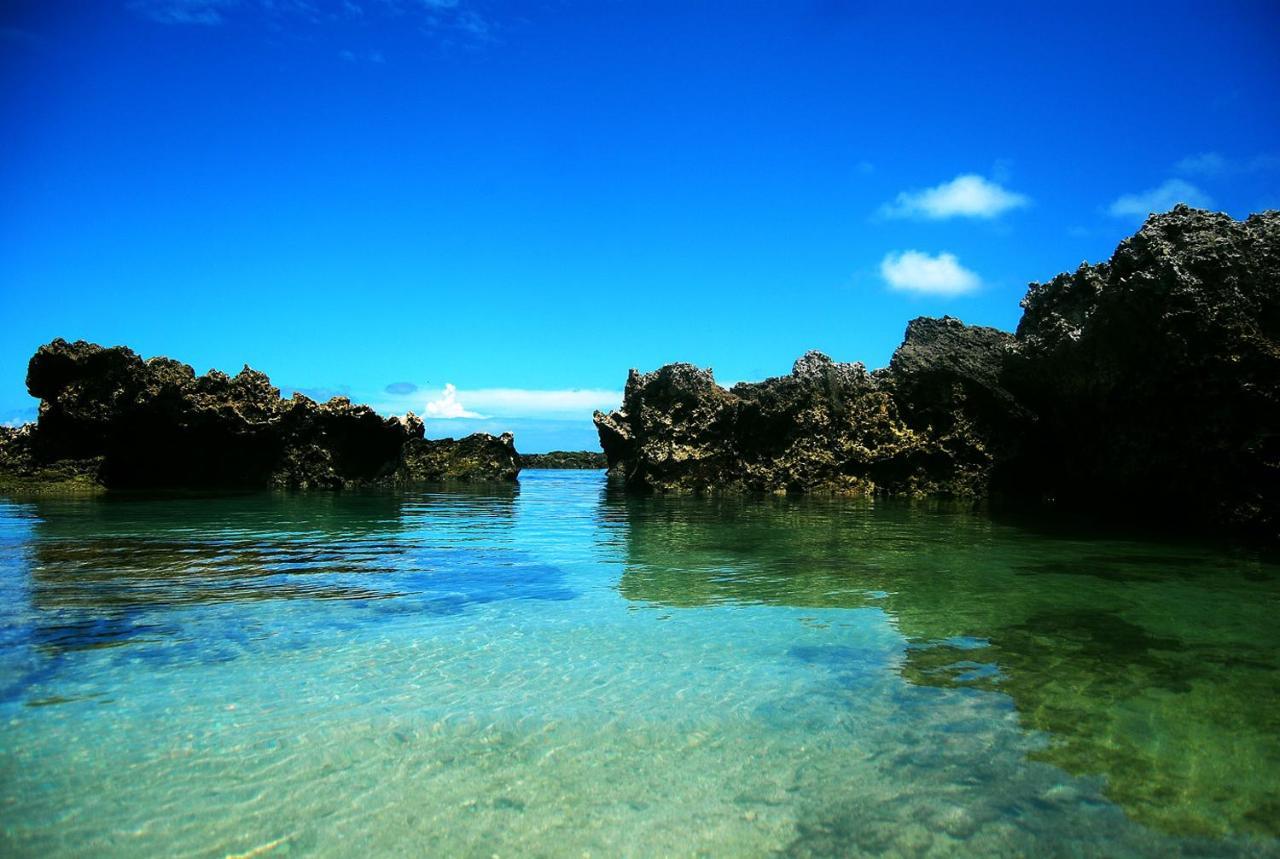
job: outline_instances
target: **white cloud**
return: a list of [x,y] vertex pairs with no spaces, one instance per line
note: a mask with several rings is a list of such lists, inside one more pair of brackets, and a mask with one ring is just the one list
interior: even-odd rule
[[1211,197],[1195,186],[1181,179],[1171,179],[1158,186],[1139,193],[1122,195],[1110,204],[1108,211],[1113,217],[1145,217],[1152,213],[1165,212],[1180,203],[1202,208],[1212,207],[1214,203]]
[[563,416],[571,417],[589,415],[596,409],[605,410],[617,408],[622,402],[622,392],[604,389],[541,389],[490,388],[473,390],[465,393],[468,401],[476,407],[498,415],[530,417]]
[[483,418],[483,415],[467,410],[458,399],[457,390],[453,384],[447,382],[440,397],[427,403],[425,407],[427,417],[438,419],[448,419],[469,418],[476,419]]
[[897,218],[916,217],[936,220],[958,217],[992,218],[1004,212],[1029,205],[1031,200],[1025,195],[1013,192],[976,174],[964,174],[932,188],[898,193],[893,203],[882,206],[880,212],[883,217]]
[[[322,9],[311,0],[129,0],[128,7],[138,15],[163,24],[217,26],[236,16],[249,20],[265,17],[276,22],[285,20],[300,21],[313,25],[345,24],[352,20],[381,19],[387,21],[405,18],[416,21],[420,30],[444,35],[460,32],[472,40],[490,41],[491,23],[464,0],[346,0],[330,9]],[[383,62],[377,50],[363,54],[353,51],[339,52],[343,59],[354,61]]]
[[892,289],[927,295],[956,296],[973,291],[980,286],[980,279],[975,273],[961,266],[954,254],[944,253],[934,256],[914,250],[909,250],[898,254],[892,253],[885,256],[880,265],[881,274]]
[[1178,172],[1202,175],[1213,175],[1221,173],[1228,169],[1228,162],[1224,157],[1215,152],[1206,152],[1187,157],[1178,162],[1175,168]]
[[1223,176],[1253,173],[1274,170],[1280,167],[1280,156],[1272,154],[1262,154],[1243,160],[1228,158],[1216,152],[1204,152],[1184,158],[1175,165],[1175,170],[1180,173],[1204,176]]
[[[618,408],[622,400],[622,391],[603,389],[541,389],[495,388],[459,389],[448,383],[439,397],[426,405],[426,417],[438,419],[536,418],[541,419],[587,419],[597,409],[606,411]],[[414,400],[408,395],[378,404],[377,409],[384,413],[398,414],[414,406]]]
[[223,22],[223,12],[229,7],[236,5],[236,0],[135,0],[129,6],[136,12],[160,23],[196,25],[215,25]]
[[0,422],[0,426],[15,428],[20,427],[37,419],[37,408],[33,406],[20,408],[19,410],[9,412],[9,416]]

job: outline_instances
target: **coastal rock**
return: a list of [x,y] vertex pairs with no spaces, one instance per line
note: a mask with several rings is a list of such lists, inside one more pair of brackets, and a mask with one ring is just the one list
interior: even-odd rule
[[52,462],[41,462],[36,458],[33,448],[35,424],[29,424],[19,427],[0,427],[0,491],[19,491],[24,493],[74,490],[79,491],[91,491],[102,488],[97,476],[101,467],[101,457],[90,457],[82,459],[68,459]]
[[27,388],[41,403],[37,424],[0,441],[8,483],[48,481],[50,475],[71,471],[86,481],[113,488],[148,487],[335,488],[441,479],[513,480],[518,469],[510,435],[500,439],[481,434],[459,441],[424,441],[424,425],[418,417],[384,418],[371,409],[338,396],[322,404],[296,393],[287,401],[264,374],[247,367],[233,377],[215,370],[198,377],[191,367],[163,356],[145,361],[128,348],[56,340],[38,349],[28,365]]
[[1280,530],[1280,212],[1271,211],[1238,221],[1226,215],[1178,206],[1169,213],[1151,217],[1139,232],[1120,244],[1111,260],[1032,286],[1022,303],[1025,312],[1017,330],[1018,350],[1004,375],[1009,388],[1038,419],[1037,430],[1003,471],[1002,481],[1011,491],[1049,496],[1075,506],[1101,500],[1117,507],[1250,528],[1275,536]]
[[1030,427],[1031,416],[1017,401],[1002,379],[1006,362],[1016,345],[1014,336],[990,327],[968,326],[953,317],[921,318],[909,322],[903,343],[896,350],[887,369],[877,373],[891,392],[905,422],[929,440],[930,460],[926,468],[934,484],[952,496],[980,496],[987,493],[993,468],[1011,454]]
[[1030,287],[1016,334],[964,324],[953,318],[913,320],[887,368],[868,374],[860,364],[839,364],[815,352],[801,358],[788,376],[721,389],[709,372],[683,363],[630,375],[620,410],[594,416],[608,463],[630,489],[669,491],[875,492],[884,494],[1028,497],[1076,506],[1249,528],[1273,537],[1280,533],[1280,213],[1272,211],[1239,222],[1228,216],[1182,207],[1152,217],[1105,262]]
[[607,468],[607,459],[604,453],[591,451],[553,451],[543,454],[519,454],[519,463],[522,469],[567,469],[586,470]]
[[884,484],[902,492],[925,491],[923,466],[928,454],[926,441],[902,422],[890,394],[858,364],[839,364],[818,352],[810,352],[796,362],[790,375],[755,383],[741,383],[727,391],[715,383],[712,372],[677,363],[648,374],[631,373],[621,409],[608,415],[597,412],[595,418],[609,464],[632,488],[668,491],[742,490],[764,492],[819,491],[864,495]]
[[405,444],[402,454],[402,461],[395,475],[395,482],[405,484],[451,480],[469,481],[502,480],[515,480],[521,467],[512,434],[506,433],[496,437],[488,434],[476,433],[460,439],[431,440],[423,438],[412,439]]

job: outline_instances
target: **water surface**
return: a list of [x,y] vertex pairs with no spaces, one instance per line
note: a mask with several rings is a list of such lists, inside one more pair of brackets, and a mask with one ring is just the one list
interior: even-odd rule
[[0,501],[0,853],[17,856],[438,855],[1023,855],[1280,856],[1280,569],[1249,551],[1008,521],[937,505],[777,499],[628,498],[608,489],[601,472],[523,472],[520,487],[424,492]]

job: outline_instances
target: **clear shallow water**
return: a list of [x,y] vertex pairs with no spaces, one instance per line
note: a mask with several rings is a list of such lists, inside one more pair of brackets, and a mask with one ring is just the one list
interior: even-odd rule
[[519,488],[429,493],[0,501],[0,854],[21,856],[434,855],[793,855],[1280,856],[1280,569],[1246,552],[1052,530],[937,507],[810,500],[628,499],[608,490],[600,472],[524,472]]

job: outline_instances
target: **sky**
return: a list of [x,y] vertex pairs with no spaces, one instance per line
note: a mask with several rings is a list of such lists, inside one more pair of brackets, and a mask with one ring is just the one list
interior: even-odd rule
[[1028,284],[1106,257],[1152,213],[1181,201],[1241,216],[1280,205],[1280,12],[1277,2],[1127,3],[692,2],[416,0],[6,0],[0,4],[0,424],[33,420],[37,404],[24,390],[26,360],[53,337],[115,345],[234,373],[247,362],[287,392],[347,396],[386,412],[425,415],[430,437],[512,429],[521,451],[598,448],[590,411],[617,405],[630,367],[648,371],[677,360],[712,367],[721,384],[784,374],[807,349],[883,367],[914,316],[946,314],[1012,331]]

